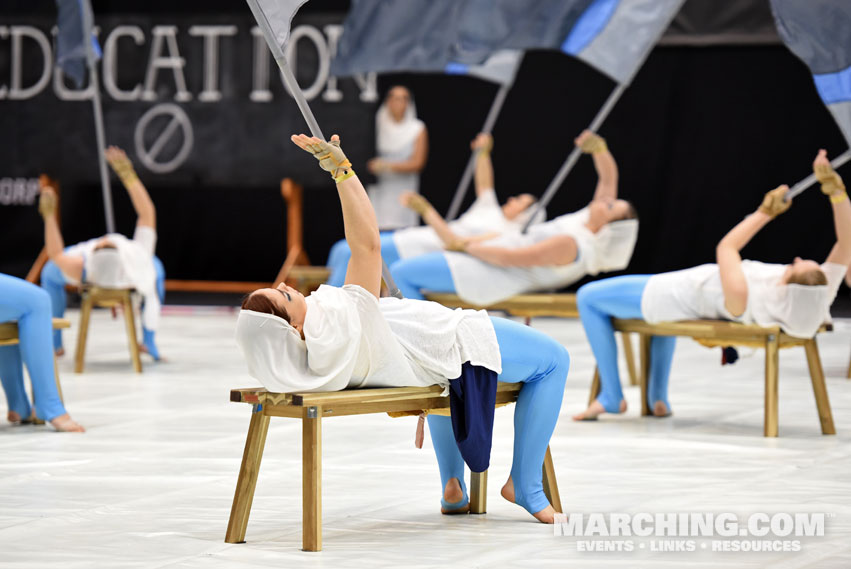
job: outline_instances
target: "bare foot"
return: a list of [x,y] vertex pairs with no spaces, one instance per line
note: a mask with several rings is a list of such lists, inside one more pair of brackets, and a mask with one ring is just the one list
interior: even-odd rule
[[[554,523],[554,515],[555,511],[550,504],[546,508],[536,513],[532,514],[539,521],[543,523],[550,524]],[[510,476],[501,490],[501,494],[503,498],[512,503],[515,503],[515,492],[512,478]]]
[[60,347],[55,349],[55,355],[58,357],[64,356],[65,352],[64,348]]
[[[448,482],[445,488],[444,495],[444,500],[451,504],[459,502],[464,498],[463,492],[461,488],[460,483],[457,478],[451,478]],[[445,515],[463,514],[469,512],[469,503],[462,507],[449,509],[441,506],[441,513]]]
[[[599,415],[607,412],[601,403],[596,400],[589,405],[589,406],[585,411],[572,417],[574,421],[587,421],[596,420]],[[621,400],[618,413],[624,413],[627,408],[626,400]]]
[[21,417],[19,413],[10,410],[7,414],[7,418],[8,422],[13,423],[20,423],[21,421]]
[[67,413],[51,420],[50,423],[58,432],[85,432],[85,430],[82,426],[71,419],[70,415]]
[[671,415],[671,411],[665,403],[661,401],[656,401],[653,407],[653,415],[657,417],[667,417]]

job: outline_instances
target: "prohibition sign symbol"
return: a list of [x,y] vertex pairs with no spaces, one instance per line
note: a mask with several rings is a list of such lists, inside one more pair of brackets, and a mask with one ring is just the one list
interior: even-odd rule
[[[140,160],[150,171],[161,174],[172,172],[181,166],[191,152],[194,144],[193,130],[189,117],[179,106],[171,103],[163,103],[148,110],[140,119],[136,126],[134,137],[136,153]],[[158,132],[150,125],[155,119],[164,115],[170,117],[165,127],[154,136],[147,137],[154,142],[147,149],[145,143],[146,135],[150,130],[152,135]],[[179,137],[178,131],[182,131],[182,144],[176,154],[169,159],[163,159],[161,154],[167,145]]]

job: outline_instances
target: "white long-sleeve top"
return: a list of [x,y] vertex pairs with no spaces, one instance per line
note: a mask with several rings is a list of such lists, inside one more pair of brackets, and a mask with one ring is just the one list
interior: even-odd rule
[[246,358],[249,374],[273,392],[300,392],[335,391],[347,388],[448,385],[448,380],[460,376],[462,364],[466,361],[501,373],[501,357],[492,323],[484,311],[450,309],[436,303],[409,299],[383,298],[379,300],[360,286],[348,284],[341,288],[323,285],[306,299],[307,311],[303,327],[304,338],[285,320],[274,315],[246,310],[241,311],[237,323],[236,339]]

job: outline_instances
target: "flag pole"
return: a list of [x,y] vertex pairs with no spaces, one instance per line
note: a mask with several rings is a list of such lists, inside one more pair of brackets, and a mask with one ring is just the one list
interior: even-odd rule
[[[273,56],[281,71],[283,79],[290,93],[295,100],[313,136],[325,141],[325,138],[293,73],[282,48],[278,43],[265,17],[257,4],[257,0],[246,0],[271,51]],[[397,287],[386,263],[382,258],[382,277],[391,296],[402,299],[402,294]]]
[[93,86],[93,95],[92,99],[96,139],[98,149],[97,153],[105,215],[107,233],[115,233],[114,215],[111,192],[111,186],[104,153],[106,148],[103,114],[96,55],[93,48],[93,14],[89,0],[86,0],[81,12],[88,67],[91,82]]
[[[458,216],[461,205],[465,196],[474,173],[478,151],[472,151],[469,159],[461,179],[457,187],[446,218],[447,221],[452,221]],[[503,84],[498,91],[491,106],[483,127],[480,132],[490,135],[501,110],[504,102],[511,87],[511,84]]]
[[[806,190],[813,185],[817,180],[814,172],[794,185],[785,195],[785,201],[789,201]],[[833,169],[836,169],[840,167],[851,160],[851,149],[847,149],[844,153],[833,159],[830,163]]]
[[98,159],[105,215],[107,233],[116,233],[114,215],[111,192],[111,186],[104,153],[106,148],[103,114],[98,74],[96,64],[93,60],[89,65],[90,77],[94,87],[92,100],[95,122],[96,139],[98,148]]

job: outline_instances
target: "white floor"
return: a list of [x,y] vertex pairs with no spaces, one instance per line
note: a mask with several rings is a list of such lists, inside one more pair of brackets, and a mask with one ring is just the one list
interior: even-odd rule
[[[229,388],[253,386],[232,339],[236,314],[223,310],[168,309],[159,342],[168,363],[147,364],[143,376],[131,372],[122,322],[99,310],[94,317],[85,374],[73,375],[68,355],[59,364],[68,409],[89,431],[83,435],[56,434],[48,427],[0,427],[0,567],[124,568],[199,567],[203,568],[436,566],[513,567],[683,567],[851,567],[851,381],[844,379],[851,346],[851,322],[841,321],[820,342],[838,436],[821,436],[803,351],[798,348],[782,352],[780,386],[780,439],[762,438],[763,369],[761,352],[745,356],[734,366],[719,367],[720,353],[680,339],[671,384],[672,419],[640,419],[637,388],[625,388],[631,408],[625,416],[607,417],[595,423],[573,423],[569,416],[585,407],[594,361],[577,321],[538,319],[533,324],[564,342],[573,357],[561,418],[551,444],[564,507],[568,513],[738,513],[827,513],[826,536],[801,539],[800,553],[711,552],[667,553],[650,551],[664,538],[634,538],[634,552],[579,552],[584,538],[558,536],[517,507],[502,500],[498,492],[510,466],[512,408],[498,410],[486,516],[440,516],[439,479],[428,441],[423,451],[413,448],[415,420],[373,415],[323,421],[323,484],[324,552],[301,552],[300,428],[295,420],[273,418],[245,544],[227,545],[223,540],[249,417],[249,406],[228,402]],[[74,349],[75,331],[68,332],[65,345]]]

